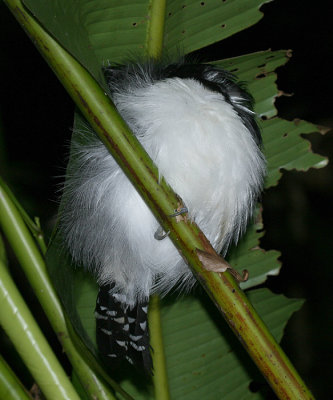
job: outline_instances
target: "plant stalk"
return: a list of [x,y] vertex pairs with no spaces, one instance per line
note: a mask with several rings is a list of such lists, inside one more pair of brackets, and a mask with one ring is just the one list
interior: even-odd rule
[[163,340],[160,311],[160,301],[159,296],[155,295],[150,297],[149,310],[149,315],[148,313],[150,332],[150,342],[153,350],[152,353],[153,364],[154,368],[153,373],[153,379],[155,394],[155,400],[169,400],[170,397],[166,364],[163,341]]
[[48,400],[79,400],[79,397],[62,367],[54,354],[16,287],[3,263],[0,263],[0,289],[1,303],[0,324],[1,324],[34,378],[39,385]]
[[146,52],[149,58],[157,59],[161,58],[163,46],[164,38],[165,11],[166,7],[166,0],[150,0],[149,3],[150,12],[149,13],[150,17],[147,29],[147,33]]
[[9,366],[4,359],[0,355],[0,398],[8,400],[32,400],[32,398],[23,385]]
[[[8,193],[2,179],[0,177],[0,226],[7,238],[32,287],[64,349],[83,386],[92,399],[107,400],[111,400],[115,398],[107,386],[100,380],[81,356],[72,342],[70,337],[65,319],[60,302],[49,279],[44,260],[23,219]],[[124,398],[130,399],[115,382],[111,382],[114,388],[123,394]]]

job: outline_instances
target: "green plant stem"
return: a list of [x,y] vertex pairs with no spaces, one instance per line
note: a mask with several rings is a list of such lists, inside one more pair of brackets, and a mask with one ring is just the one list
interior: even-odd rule
[[0,398],[8,400],[31,400],[32,398],[23,385],[12,370],[0,354]]
[[[31,235],[20,213],[7,191],[7,186],[0,176],[0,224],[19,262],[23,267],[31,285],[35,290],[36,294],[46,313],[55,326],[59,328],[58,324],[64,326],[61,306],[47,274],[44,260]],[[62,332],[58,328],[55,332]],[[32,266],[36,267],[32,271]]]
[[8,262],[6,254],[5,247],[2,235],[0,230],[0,260],[8,269]]
[[[108,388],[96,375],[82,358],[71,340],[59,300],[49,279],[44,260],[40,253],[19,212],[5,189],[0,178],[0,224],[13,250],[25,273],[48,318],[83,386],[92,399],[98,399],[109,400],[115,398]],[[131,399],[116,383],[112,382],[115,389],[122,393],[125,398]]]
[[35,223],[29,216],[24,209],[17,200],[13,193],[2,179],[0,176],[0,184],[5,188],[8,195],[19,211],[24,221],[33,235],[37,242],[43,254],[45,255],[46,253],[47,248],[44,240],[44,236],[41,228],[39,218],[35,216]]
[[4,0],[56,74],[79,108],[145,201],[165,230],[170,232],[169,236],[191,268],[194,273],[263,374],[280,399],[313,399],[312,395],[282,350],[271,335],[254,309],[231,275],[227,272],[220,274],[206,271],[199,260],[196,249],[217,255],[206,238],[195,224],[185,221],[178,222],[169,215],[179,206],[180,200],[164,181],[158,179],[158,171],[142,147],[117,112],[114,106],[87,71],[38,25],[24,10],[18,0]]
[[147,29],[147,35],[146,52],[149,58],[159,59],[162,54],[164,34],[165,14],[166,4],[166,0],[150,0],[149,3],[150,13],[150,17]]
[[0,288],[1,304],[0,323],[38,384],[48,400],[59,400],[63,399],[70,400],[79,400],[79,397],[62,367],[54,354],[17,289],[8,272],[3,263],[0,263]]
[[160,311],[160,300],[157,295],[153,295],[150,300],[149,309],[149,315],[150,339],[151,345],[153,349],[152,355],[154,368],[153,375],[153,379],[155,394],[155,400],[169,400],[170,398],[166,365],[164,350],[162,331]]
[[[154,369],[153,374],[153,381],[155,397],[155,400],[169,400],[170,398],[166,362],[164,350],[161,321],[160,306],[160,300],[157,295],[153,295],[150,299],[148,316],[149,320],[150,336],[150,340],[153,351],[152,356]],[[149,4],[150,12],[150,17],[147,29],[147,34],[146,51],[148,58],[160,59],[162,55],[164,36],[166,0],[150,0]]]

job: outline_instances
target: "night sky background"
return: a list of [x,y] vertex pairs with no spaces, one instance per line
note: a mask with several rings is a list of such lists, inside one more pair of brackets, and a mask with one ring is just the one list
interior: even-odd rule
[[[275,292],[307,300],[301,311],[295,313],[288,324],[282,345],[317,399],[333,399],[332,358],[333,351],[332,274],[332,206],[333,202],[332,167],[332,163],[323,169],[284,173],[279,186],[268,190],[263,196],[264,218],[266,234],[261,243],[263,248],[281,250],[283,266],[279,277],[269,278],[268,285]],[[1,1],[0,11],[0,172],[30,215],[39,215],[44,228],[50,233],[56,213],[58,197],[57,193],[66,164],[66,155],[70,137],[74,107],[68,95],[23,31]],[[313,2],[277,0],[262,7],[265,17],[257,24],[247,30],[210,47],[207,53],[217,59],[227,58],[261,50],[293,49],[293,56],[286,66],[278,69],[278,88],[287,93],[293,93],[292,97],[280,97],[276,103],[280,116],[287,119],[299,118],[329,127],[333,127],[332,102],[333,86],[331,72],[332,42],[332,15],[324,0]],[[315,152],[333,158],[333,135],[331,131],[324,135],[317,133],[306,136],[310,141]],[[4,342],[0,344],[2,351],[6,353]]]

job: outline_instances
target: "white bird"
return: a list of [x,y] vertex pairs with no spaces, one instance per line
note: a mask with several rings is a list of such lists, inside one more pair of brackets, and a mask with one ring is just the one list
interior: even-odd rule
[[[262,188],[265,171],[265,159],[260,149],[261,137],[252,108],[252,98],[236,81],[232,75],[215,66],[204,64],[172,64],[165,66],[152,62],[109,67],[104,70],[112,99],[118,110],[158,168],[159,173],[180,197],[186,206],[189,218],[197,223],[217,252],[225,252],[232,241],[236,242],[245,229]],[[152,367],[149,344],[149,333],[147,318],[149,296],[154,293],[165,294],[176,286],[187,289],[193,286],[195,278],[168,237],[162,240],[155,240],[159,225],[154,216],[98,137],[90,128],[83,132],[74,132],[72,140],[72,158],[67,171],[60,217],[60,232],[73,260],[93,271],[100,287],[95,313],[97,326],[97,342],[100,352],[114,365],[123,359],[137,366],[143,365],[149,373]]]

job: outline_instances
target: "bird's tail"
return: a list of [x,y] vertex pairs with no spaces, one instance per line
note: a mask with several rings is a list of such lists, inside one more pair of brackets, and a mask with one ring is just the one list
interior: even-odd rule
[[112,285],[108,284],[100,287],[96,303],[95,315],[96,319],[96,338],[98,349],[103,358],[112,369],[116,369],[126,361],[136,367],[140,370],[144,369],[146,373],[152,374],[152,360],[150,352],[148,318],[148,300],[144,302],[138,303],[131,307],[126,303],[125,295],[114,293]]

